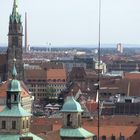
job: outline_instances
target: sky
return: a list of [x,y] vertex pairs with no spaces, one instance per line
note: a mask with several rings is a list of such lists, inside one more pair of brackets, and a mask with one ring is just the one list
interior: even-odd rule
[[[19,6],[19,12],[22,16],[23,28],[24,24],[25,12],[27,12],[28,20],[28,43],[31,45],[39,45],[46,46],[50,43],[55,46],[57,45],[61,46],[68,45],[75,45],[98,44],[98,30],[99,0],[18,0]],[[119,43],[136,44],[140,44],[140,0],[101,0],[101,43]],[[11,14],[13,5],[13,0],[0,0],[0,44],[7,44],[8,40],[7,38],[8,30],[9,15]]]

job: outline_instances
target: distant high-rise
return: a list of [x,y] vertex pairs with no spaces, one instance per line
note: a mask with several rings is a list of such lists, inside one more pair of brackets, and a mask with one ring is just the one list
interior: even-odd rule
[[123,53],[123,45],[120,43],[118,43],[117,46],[117,50],[119,53]]
[[22,43],[23,29],[21,20],[21,16],[18,12],[18,7],[17,0],[14,0],[12,14],[10,15],[9,24],[8,42],[7,59],[7,78],[11,78],[11,70],[13,66],[13,59],[15,58],[17,62],[16,61],[17,74],[18,72],[17,79],[23,80],[21,79],[23,79],[23,75],[24,71],[23,69],[22,52]]
[[26,52],[30,51],[30,47],[28,43],[28,33],[27,29],[28,31],[27,24],[27,13],[25,13],[25,52]]

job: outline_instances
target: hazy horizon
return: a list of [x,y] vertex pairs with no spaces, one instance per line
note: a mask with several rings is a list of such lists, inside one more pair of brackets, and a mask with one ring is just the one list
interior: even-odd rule
[[[65,45],[52,45],[54,46],[50,45],[52,46],[42,45],[32,45],[29,47],[44,47],[49,48],[51,47],[54,48],[52,47],[57,48],[71,48],[69,47],[78,48],[98,48],[98,44],[81,44],[83,45],[79,44],[80,45],[76,44],[69,44]],[[122,44],[124,48],[133,48],[131,47],[136,48],[140,48],[140,44]],[[101,46],[99,47],[104,48],[116,48],[117,46],[117,44],[101,44]],[[9,47],[5,44],[1,44],[0,42],[0,47]],[[24,44],[23,47],[24,49]]]
[[[99,0],[58,0],[50,0],[52,1],[46,0],[39,1],[27,0],[19,0],[19,12],[22,16],[23,28],[24,26],[24,15],[26,11],[28,15],[28,38],[30,46],[38,46],[42,45],[44,46],[50,43],[54,46],[64,46],[70,44],[98,44],[98,10]],[[104,44],[115,44],[119,43],[128,44],[140,44],[140,38],[139,40],[140,32],[140,27],[139,29],[140,21],[140,7],[139,9],[140,1],[138,0],[119,0],[115,1],[109,0],[104,1],[102,0],[101,19],[101,42]],[[8,40],[7,38],[8,30],[9,16],[12,12],[13,0],[1,0],[0,7],[1,10],[0,15],[1,20],[0,41],[1,44],[7,44]]]

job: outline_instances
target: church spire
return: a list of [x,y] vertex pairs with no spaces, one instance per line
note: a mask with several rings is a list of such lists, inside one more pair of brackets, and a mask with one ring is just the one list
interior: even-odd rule
[[18,10],[18,0],[14,0],[12,13],[10,17],[10,22],[13,22],[11,23],[16,22],[17,23],[21,23],[21,15],[19,15]]
[[12,15],[16,15],[17,12],[18,14],[18,7],[17,0],[14,0],[13,7]]
[[18,0],[13,0],[13,4],[12,11],[10,15],[9,22],[9,26],[8,41],[7,58],[8,62],[7,63],[7,79],[9,79],[13,78],[12,72],[13,68],[13,60],[15,57],[16,61],[16,67],[17,73],[16,78],[19,80],[23,80],[23,74],[24,76],[23,68],[22,49],[22,40],[23,32],[23,28],[21,20],[21,16],[18,11]]

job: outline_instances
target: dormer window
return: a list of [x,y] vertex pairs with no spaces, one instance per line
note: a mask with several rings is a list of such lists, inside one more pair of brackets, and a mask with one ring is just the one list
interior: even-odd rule
[[6,121],[2,121],[1,129],[2,127],[2,129],[6,129]]
[[16,129],[16,121],[12,121],[12,129]]

